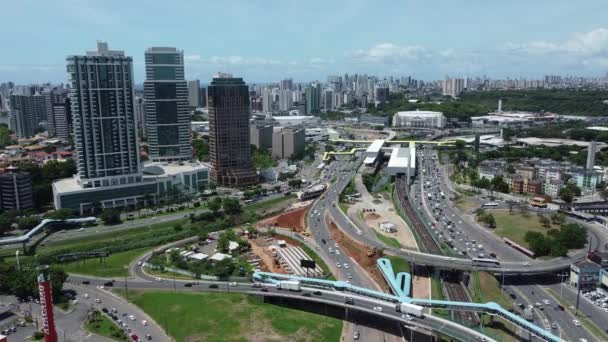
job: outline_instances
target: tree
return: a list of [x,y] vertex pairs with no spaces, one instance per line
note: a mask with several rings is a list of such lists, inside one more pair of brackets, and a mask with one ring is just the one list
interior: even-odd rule
[[529,245],[532,251],[539,256],[548,255],[551,249],[551,241],[545,238],[544,235],[538,232],[532,232],[530,231],[525,234],[524,239]]
[[551,220],[547,217],[543,215],[540,215],[539,217],[539,221],[542,226],[546,228],[551,228]]
[[214,198],[207,202],[207,207],[214,213],[216,213],[221,209],[222,205],[222,198],[218,197],[214,197]]
[[492,179],[491,183],[492,187],[492,190],[497,191],[503,193],[507,193],[509,192],[509,188],[508,184],[504,181],[502,176],[497,176]]
[[35,216],[25,216],[21,218],[20,218],[18,222],[19,229],[25,230],[29,230],[34,227],[38,225],[41,221],[39,217]]
[[551,222],[554,224],[560,225],[564,223],[565,221],[565,216],[562,214],[557,212],[552,215],[551,216]]
[[487,223],[489,228],[496,228],[496,222],[494,217],[493,214],[489,213],[486,217],[486,223]]
[[302,184],[302,180],[298,178],[299,179],[292,179],[288,181],[288,186],[289,186],[293,188],[300,188]]
[[233,260],[230,258],[226,258],[217,262],[215,265],[215,276],[219,277],[221,279],[225,279],[232,275],[234,272],[236,267]]
[[56,210],[50,212],[45,215],[45,218],[52,219],[63,220],[71,218],[73,218],[75,215],[73,210],[68,208],[65,208]]
[[464,150],[464,149],[466,146],[466,144],[464,140],[461,140],[459,139],[454,142],[454,148],[457,150]]
[[587,231],[583,226],[573,223],[568,224],[564,224],[561,226],[560,233],[557,238],[559,242],[567,248],[570,249],[580,248],[584,247],[587,241]]
[[229,197],[227,197],[222,200],[222,205],[224,212],[230,215],[239,214],[242,210],[242,208],[240,202],[237,198]]
[[106,225],[112,225],[121,223],[120,213],[118,210],[114,209],[105,209],[100,216],[100,218],[104,223]]
[[0,214],[0,235],[2,235],[6,233],[11,230],[12,222],[12,218],[8,217],[10,216],[5,213],[1,213],[3,214]]
[[558,195],[563,201],[567,203],[571,203],[573,201],[574,195],[574,194],[571,189],[570,189],[566,187],[563,187],[559,190]]
[[601,198],[605,201],[607,201],[608,199],[608,189],[603,189],[599,191],[599,194]]

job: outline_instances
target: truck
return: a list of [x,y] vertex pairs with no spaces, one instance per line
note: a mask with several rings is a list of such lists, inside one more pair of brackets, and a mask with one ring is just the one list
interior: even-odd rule
[[412,316],[417,317],[419,318],[423,316],[423,309],[425,309],[421,306],[402,302],[396,305],[396,311],[401,313],[408,314]]
[[278,284],[278,289],[283,290],[296,291],[300,291],[300,283],[299,281],[295,281],[283,280],[285,281],[280,281]]

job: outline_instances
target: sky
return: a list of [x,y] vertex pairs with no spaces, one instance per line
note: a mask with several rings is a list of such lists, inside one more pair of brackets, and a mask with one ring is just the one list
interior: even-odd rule
[[0,41],[0,82],[13,81],[17,83],[63,82],[67,80],[65,57],[94,49],[98,40],[107,41],[111,49],[122,50],[134,59],[135,80],[139,83],[145,78],[143,59],[145,48],[153,46],[173,46],[184,51],[187,78],[208,82],[216,71],[230,72],[250,83],[273,82],[289,77],[297,81],[325,80],[328,75],[366,73],[381,76],[409,76],[429,80],[451,77],[472,77],[486,75],[493,78],[540,78],[546,74],[590,76],[605,76],[608,71],[608,1],[604,0],[399,0],[161,0],[51,0],[1,0],[0,5],[0,23],[2,30]]

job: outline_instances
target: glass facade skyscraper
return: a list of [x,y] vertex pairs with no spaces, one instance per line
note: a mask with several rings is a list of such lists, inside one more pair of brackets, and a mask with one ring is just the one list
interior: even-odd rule
[[146,79],[144,83],[144,89],[147,135],[149,146],[149,156],[152,161],[183,161],[192,159],[192,153],[189,114],[188,91],[187,83],[184,77],[184,65],[183,52],[172,47],[151,47],[145,52],[146,74]]

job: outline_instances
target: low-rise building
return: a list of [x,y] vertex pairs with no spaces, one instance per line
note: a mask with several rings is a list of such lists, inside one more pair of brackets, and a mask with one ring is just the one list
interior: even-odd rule
[[543,189],[543,184],[542,180],[534,179],[526,180],[528,179],[524,180],[524,187],[523,192],[533,195],[537,194],[541,194]]
[[273,130],[273,126],[271,124],[257,123],[251,123],[250,128],[250,143],[258,148],[263,149],[272,149]]
[[386,233],[393,233],[397,231],[396,225],[391,222],[380,222],[379,225],[380,230]]
[[560,179],[545,179],[545,181],[543,184],[543,194],[544,194],[553,198],[557,198],[559,194],[559,190],[564,186],[564,182]]
[[444,128],[446,123],[446,119],[442,112],[426,111],[421,111],[417,110],[415,111],[407,111],[397,112],[393,117],[393,127],[405,127],[428,128]]
[[601,269],[599,265],[593,262],[586,261],[582,261],[571,265],[569,282],[571,286],[585,290],[594,290],[600,282],[600,271]]

